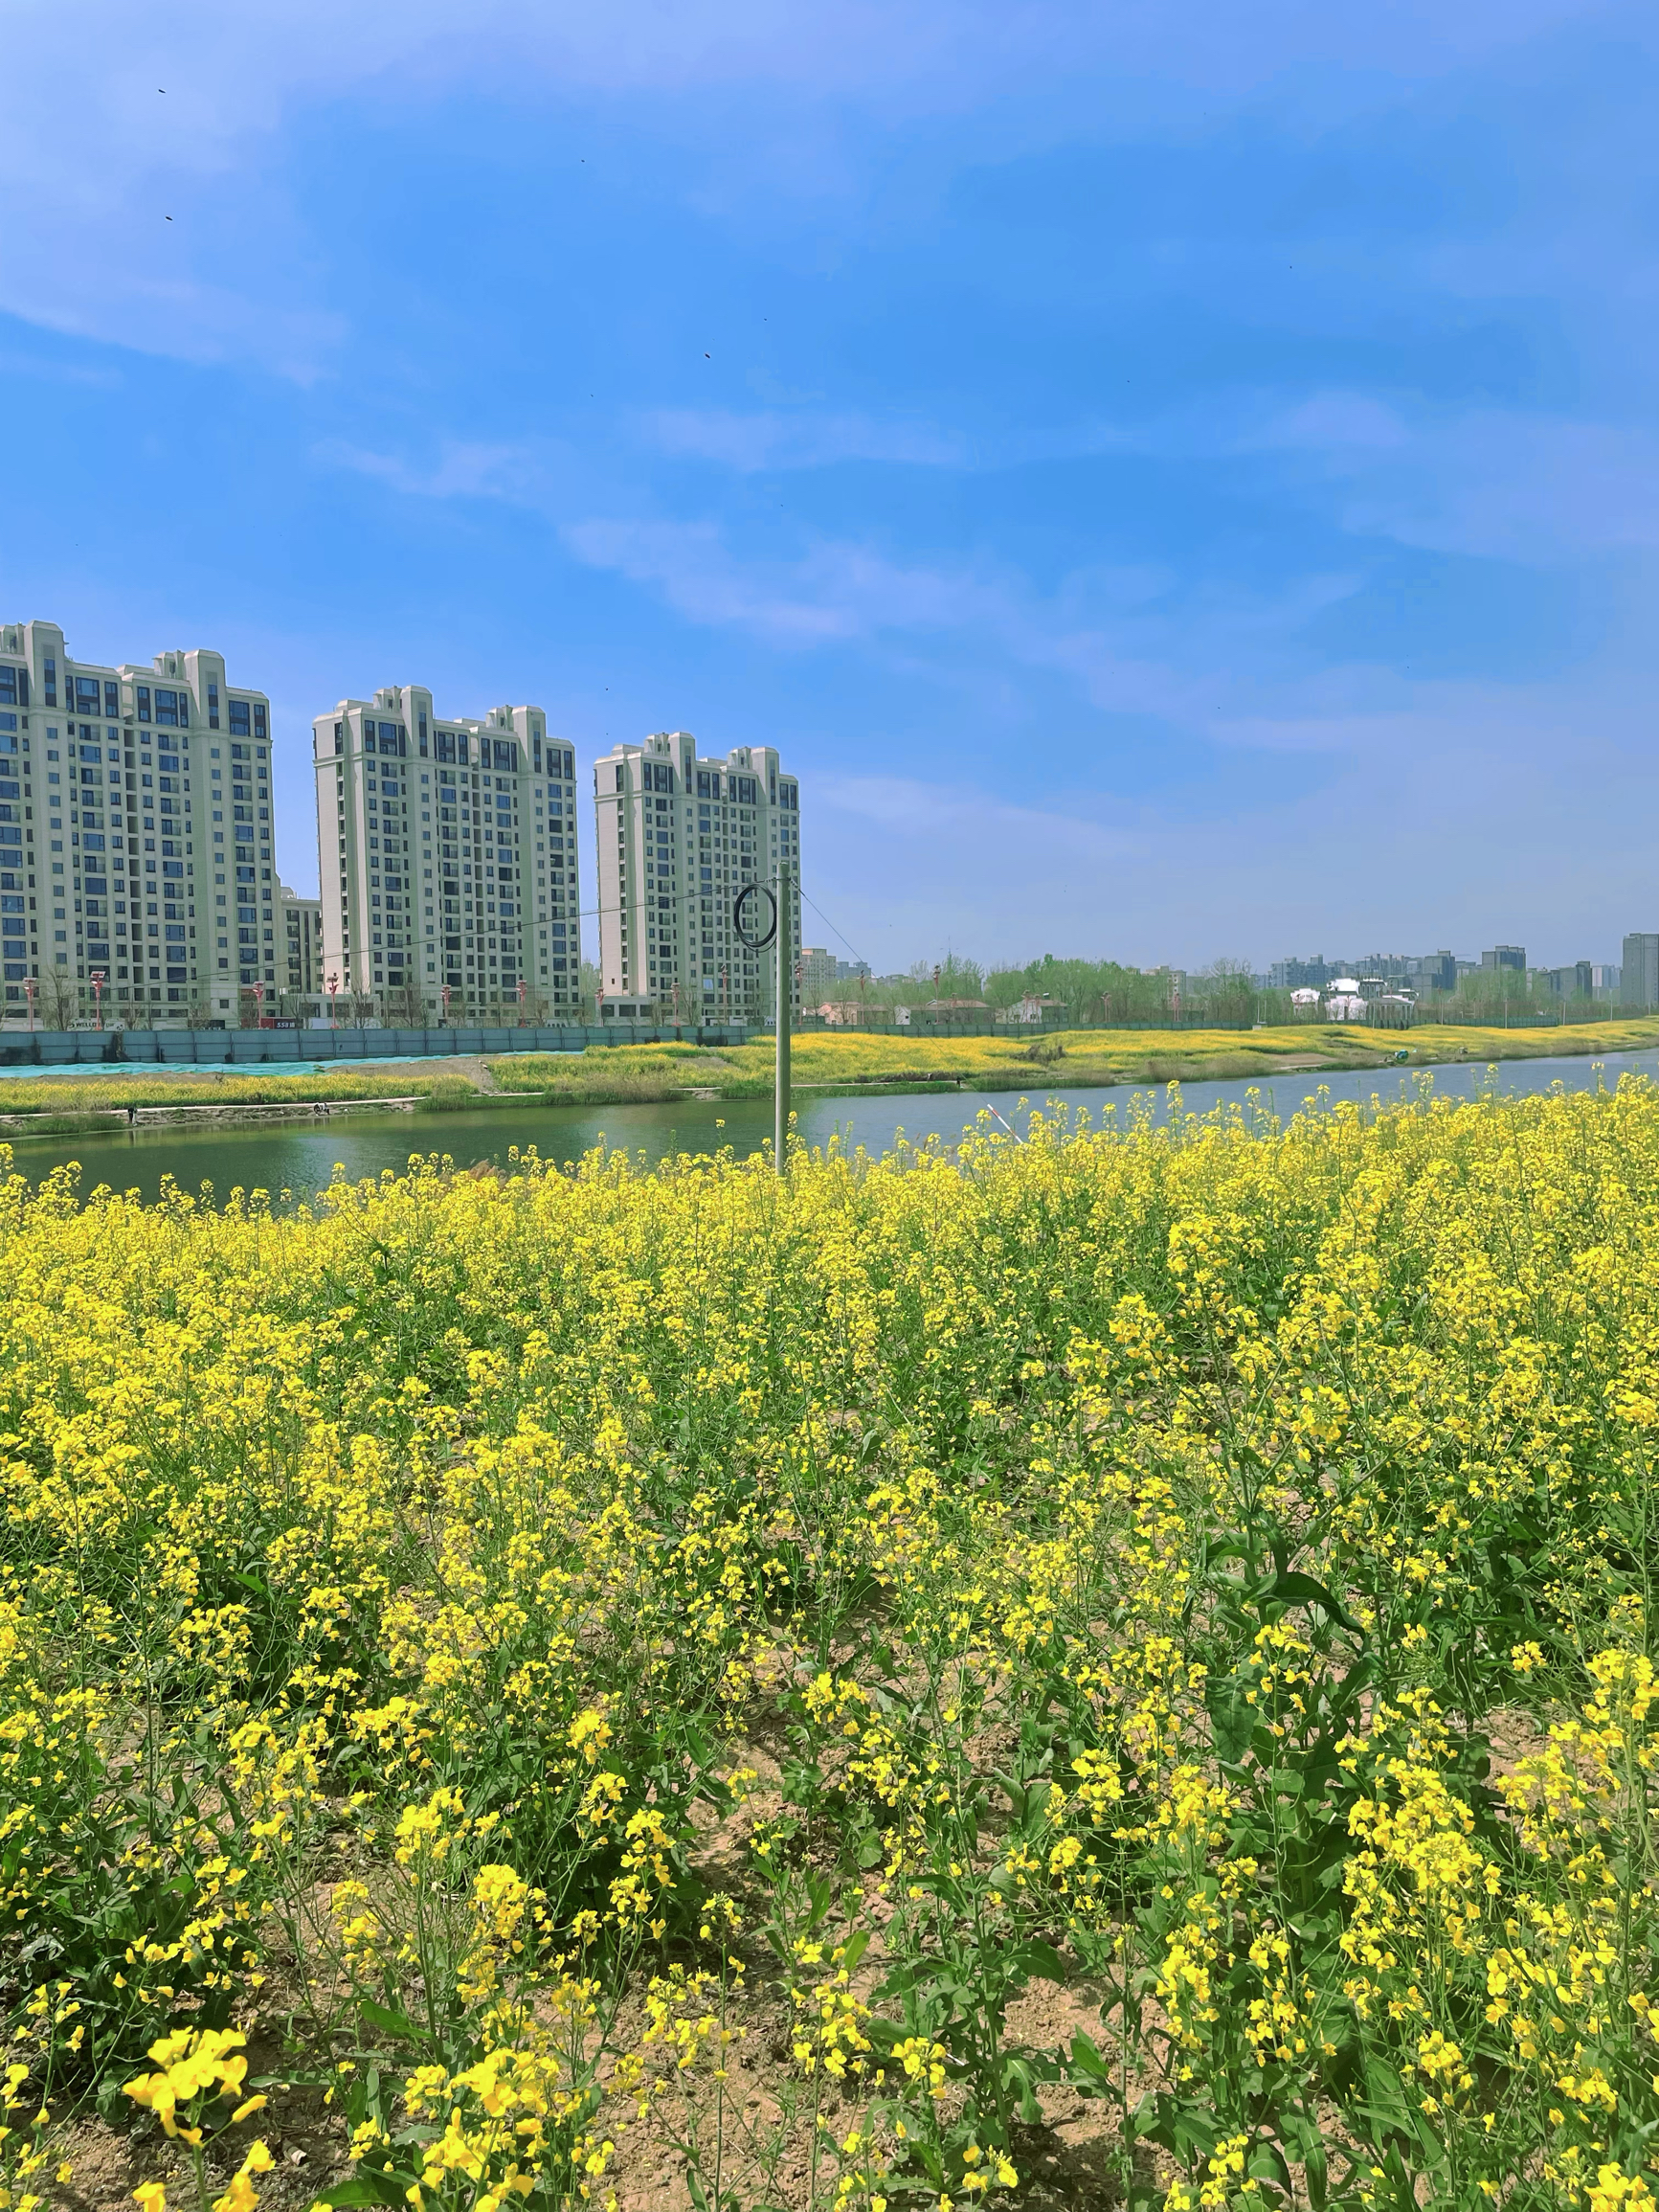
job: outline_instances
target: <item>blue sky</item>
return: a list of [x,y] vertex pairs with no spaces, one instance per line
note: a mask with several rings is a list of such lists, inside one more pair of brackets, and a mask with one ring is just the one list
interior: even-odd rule
[[686,727],[709,749],[774,742],[802,776],[809,936],[888,967],[953,948],[992,959],[1088,952],[1142,962],[1525,942],[1536,959],[1616,959],[1625,930],[1659,928],[1652,591],[1659,527],[1654,18],[1647,7],[1529,0],[1361,6],[771,0],[559,4],[11,0],[0,198],[0,379],[7,433],[0,614],[56,619],[89,660],[210,643],[276,701],[284,874],[315,885],[308,719],[345,694],[420,680],[451,712],[534,699],[588,762],[618,737]]

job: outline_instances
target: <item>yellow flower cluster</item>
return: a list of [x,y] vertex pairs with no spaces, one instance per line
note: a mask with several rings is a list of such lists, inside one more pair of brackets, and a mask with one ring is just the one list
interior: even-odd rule
[[0,1181],[0,1979],[9,2068],[0,2210],[34,2212],[64,2104],[124,2088],[140,2157],[192,2167],[201,2204],[250,2212],[270,2153],[245,2139],[248,2036],[302,2021],[282,2072],[324,2082],[341,2131],[337,2195],[444,2212],[548,2211],[676,2188],[696,2201],[964,2206],[1019,2189],[1017,2146],[1065,2094],[1094,2109],[1118,2192],[1184,2208],[1510,2201],[1626,2212],[1659,2191],[1659,1629],[1649,1610],[1659,1558],[1659,1094],[1631,1079],[1602,1095],[1221,1116],[1090,1129],[1056,1113],[1017,1144],[992,1128],[886,1159],[797,1153],[784,1179],[730,1158],[458,1174],[437,1159],[290,1209]]

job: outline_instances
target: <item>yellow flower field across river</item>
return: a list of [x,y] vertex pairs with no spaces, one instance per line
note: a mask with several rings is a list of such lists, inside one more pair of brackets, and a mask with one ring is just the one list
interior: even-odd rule
[[1628,1078],[1612,1094],[1310,1114],[1279,1132],[1222,1118],[1102,1136],[1056,1117],[1021,1145],[986,1129],[953,1155],[695,1162],[455,1175],[437,1160],[287,1214],[6,1183],[0,1190],[0,1992],[5,2036],[0,2207],[404,2205],[434,2212],[592,2205],[955,2212],[966,2206],[1650,2207],[1659,2189],[1654,1441],[1659,1426],[1659,1094]]

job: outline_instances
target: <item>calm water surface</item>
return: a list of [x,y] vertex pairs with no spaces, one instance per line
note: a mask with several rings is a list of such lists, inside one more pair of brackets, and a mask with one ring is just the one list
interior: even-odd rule
[[[513,1147],[567,1163],[601,1144],[654,1162],[679,1149],[705,1153],[728,1145],[742,1156],[758,1151],[773,1134],[770,1100],[588,1107],[532,1105],[432,1116],[358,1115],[315,1126],[295,1123],[195,1131],[166,1127],[140,1133],[12,1140],[14,1167],[35,1182],[65,1162],[78,1162],[84,1192],[103,1184],[154,1201],[167,1176],[192,1192],[207,1184],[220,1201],[235,1188],[308,1196],[341,1171],[350,1180],[406,1168],[411,1154],[445,1153],[459,1165],[505,1161]],[[1013,1093],[911,1094],[848,1100],[797,1095],[797,1129],[810,1145],[833,1140],[878,1154],[934,1136],[953,1142],[981,1109],[993,1108],[1022,1136],[1042,1100],[1037,1086],[1022,1108]],[[1394,1103],[1419,1095],[1422,1071],[1313,1073],[1186,1084],[1180,1101],[1194,1114],[1255,1097],[1263,1107],[1286,1118],[1321,1089],[1330,1099]],[[1493,1073],[1479,1065],[1446,1066],[1432,1071],[1432,1095],[1465,1099],[1492,1087],[1500,1096],[1611,1085],[1625,1072],[1659,1078],[1659,1052],[1650,1050],[1594,1059],[1566,1057],[1500,1063]],[[1171,1108],[1166,1091],[1122,1087],[1065,1090],[1053,1095],[1073,1114],[1123,1126],[1135,1112],[1164,1121]]]

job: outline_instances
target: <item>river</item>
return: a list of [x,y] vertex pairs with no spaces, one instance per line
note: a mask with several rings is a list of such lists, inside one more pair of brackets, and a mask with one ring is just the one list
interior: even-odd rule
[[[279,1200],[306,1197],[341,1171],[349,1181],[405,1169],[412,1153],[447,1155],[460,1166],[488,1161],[505,1163],[513,1146],[568,1163],[602,1143],[652,1162],[676,1150],[756,1152],[772,1137],[772,1102],[759,1099],[578,1107],[530,1104],[429,1116],[399,1113],[355,1115],[320,1124],[223,1125],[198,1131],[168,1126],[133,1133],[12,1139],[13,1167],[35,1183],[64,1162],[79,1162],[83,1193],[103,1184],[154,1202],[167,1176],[192,1193],[207,1185],[220,1201],[235,1188],[266,1190]],[[1042,1095],[1036,1085],[1023,1110],[1011,1093],[908,1094],[854,1099],[797,1096],[797,1129],[807,1143],[819,1147],[835,1138],[878,1154],[891,1149],[900,1136],[914,1144],[935,1136],[953,1142],[981,1109],[993,1109],[1022,1135]],[[1255,1096],[1267,1110],[1288,1117],[1320,1088],[1333,1100],[1397,1102],[1417,1096],[1424,1072],[1389,1070],[1189,1083],[1181,1088],[1182,1106],[1196,1114]],[[1494,1083],[1499,1095],[1593,1088],[1626,1072],[1659,1078],[1659,1052],[1648,1050],[1592,1060],[1585,1056],[1501,1062],[1492,1076],[1483,1065],[1449,1065],[1431,1071],[1433,1095],[1467,1099]],[[1166,1091],[1120,1086],[1061,1091],[1053,1096],[1073,1114],[1123,1127],[1134,1112],[1168,1118]]]

